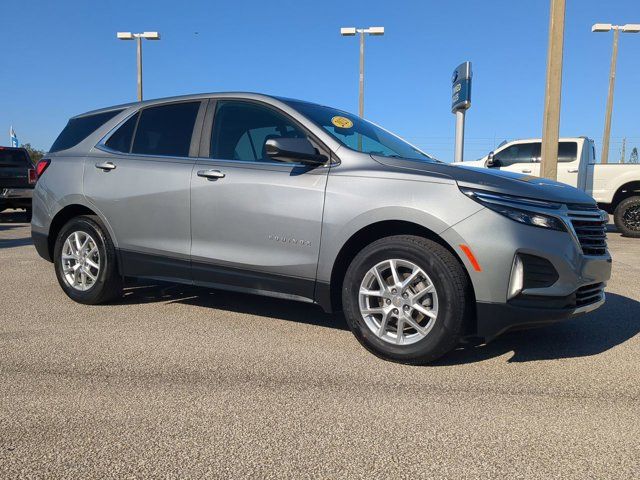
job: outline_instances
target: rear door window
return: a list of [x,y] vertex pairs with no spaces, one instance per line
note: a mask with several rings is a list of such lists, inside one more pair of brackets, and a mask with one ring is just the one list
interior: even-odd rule
[[560,142],[558,150],[558,162],[574,162],[577,158],[577,142]]
[[[190,148],[193,131],[201,101],[196,102],[185,102],[146,108],[140,114],[132,146],[131,153],[159,156],[169,156],[188,157]],[[126,144],[126,137],[122,142]]]
[[63,130],[54,142],[49,151],[55,152],[71,148],[82,141],[115,116],[124,110],[120,109],[91,115],[87,115],[80,117],[70,119]]

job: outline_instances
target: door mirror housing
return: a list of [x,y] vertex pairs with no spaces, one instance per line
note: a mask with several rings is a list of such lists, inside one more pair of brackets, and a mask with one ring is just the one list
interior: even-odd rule
[[327,157],[319,153],[307,138],[271,138],[265,144],[266,154],[274,160],[291,163],[301,163],[309,165],[322,165],[327,162]]
[[487,157],[486,166],[488,168],[493,168],[500,167],[501,165],[499,158],[496,158],[495,155],[494,151],[490,151]]

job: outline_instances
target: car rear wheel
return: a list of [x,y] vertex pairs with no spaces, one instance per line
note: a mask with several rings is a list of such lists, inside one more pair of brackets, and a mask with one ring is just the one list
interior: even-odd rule
[[640,196],[633,196],[622,201],[615,210],[614,215],[614,220],[616,227],[621,234],[628,237],[636,238],[640,238]]
[[57,236],[54,253],[55,270],[60,286],[71,299],[84,304],[98,304],[107,302],[121,295],[122,287],[122,282],[117,270],[115,249],[107,233],[94,216],[80,216],[70,220],[61,230]]
[[352,331],[363,346],[381,358],[407,364],[426,364],[440,357],[455,347],[459,341],[469,309],[471,292],[467,276],[462,266],[452,253],[438,243],[421,237],[405,235],[384,238],[369,245],[356,256],[347,270],[343,286],[342,297],[345,316]]

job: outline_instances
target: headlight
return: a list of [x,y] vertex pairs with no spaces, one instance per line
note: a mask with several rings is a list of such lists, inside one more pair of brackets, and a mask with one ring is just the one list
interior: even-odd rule
[[531,199],[465,188],[460,188],[463,193],[484,206],[513,220],[527,225],[561,231],[566,231],[566,227],[564,223],[556,217],[528,209],[527,207],[551,209],[560,209],[562,205],[557,203]]

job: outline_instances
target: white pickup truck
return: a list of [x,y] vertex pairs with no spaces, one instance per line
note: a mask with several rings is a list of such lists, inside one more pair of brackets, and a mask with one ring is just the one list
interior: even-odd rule
[[[613,215],[616,226],[623,235],[640,238],[640,164],[595,164],[595,146],[593,140],[585,137],[560,138],[558,158],[557,180],[584,190],[594,198],[602,209]],[[541,139],[524,139],[505,143],[479,160],[461,162],[466,166],[493,168],[536,176],[540,176]]]

